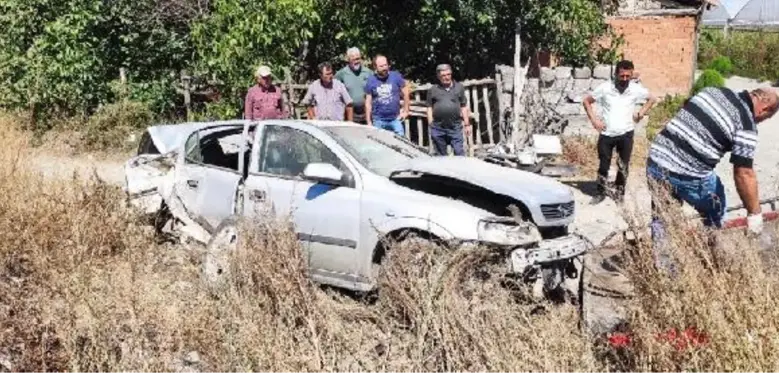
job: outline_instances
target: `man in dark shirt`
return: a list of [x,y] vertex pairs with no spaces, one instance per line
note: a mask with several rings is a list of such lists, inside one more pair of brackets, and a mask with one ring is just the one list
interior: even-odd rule
[[440,83],[435,85],[427,93],[427,118],[430,125],[431,138],[437,153],[441,155],[447,155],[447,145],[451,145],[455,155],[460,156],[465,155],[463,144],[464,140],[463,134],[464,130],[467,136],[471,136],[467,101],[464,88],[462,84],[453,80],[451,67],[447,64],[437,65],[436,71]]

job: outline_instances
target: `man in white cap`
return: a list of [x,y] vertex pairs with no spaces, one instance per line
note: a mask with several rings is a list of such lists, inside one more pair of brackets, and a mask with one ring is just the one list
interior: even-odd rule
[[288,111],[285,105],[281,89],[277,86],[272,84],[272,76],[270,68],[264,65],[259,67],[255,74],[256,84],[249,89],[245,98],[244,119],[256,120],[267,119],[284,119],[288,118]]

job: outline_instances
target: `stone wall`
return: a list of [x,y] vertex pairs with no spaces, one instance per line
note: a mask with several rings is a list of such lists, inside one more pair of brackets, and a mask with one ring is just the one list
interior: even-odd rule
[[[537,121],[538,115],[534,113],[547,107],[569,121],[563,135],[597,135],[596,131],[592,127],[586,115],[582,102],[585,95],[599,85],[611,81],[614,69],[613,65],[599,65],[593,68],[582,67],[559,66],[554,68],[542,67],[537,77],[531,77],[526,80],[519,111],[524,119],[531,122]],[[497,68],[503,82],[501,94],[503,102],[510,107],[513,89],[513,70],[511,66],[500,65]]]

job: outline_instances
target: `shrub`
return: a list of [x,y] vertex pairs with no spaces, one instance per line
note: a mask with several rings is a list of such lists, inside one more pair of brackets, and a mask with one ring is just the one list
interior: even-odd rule
[[101,107],[87,122],[83,139],[86,150],[127,149],[135,145],[127,140],[130,134],[151,124],[154,119],[154,115],[146,105],[132,101],[123,101]]
[[730,76],[733,71],[733,64],[730,58],[726,56],[718,56],[708,64],[708,69],[716,70],[717,71],[724,76]]
[[695,82],[692,89],[691,95],[695,95],[703,89],[709,87],[724,87],[725,83],[724,77],[716,70],[710,69],[705,69],[702,74]]
[[770,32],[732,31],[727,37],[723,36],[721,30],[704,30],[701,35],[699,53],[699,65],[710,69],[714,60],[722,56],[728,57],[732,64],[731,74],[754,79],[775,81],[779,80],[779,33]]
[[652,141],[656,135],[676,113],[680,110],[687,98],[682,95],[666,95],[666,97],[655,106],[650,112],[646,130],[647,140]]

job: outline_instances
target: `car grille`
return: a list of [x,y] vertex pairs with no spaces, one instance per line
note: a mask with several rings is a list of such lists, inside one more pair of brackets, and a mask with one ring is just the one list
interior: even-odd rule
[[541,210],[544,217],[549,220],[556,220],[563,219],[569,217],[574,214],[575,202],[573,201],[565,203],[559,204],[551,204],[541,205]]

